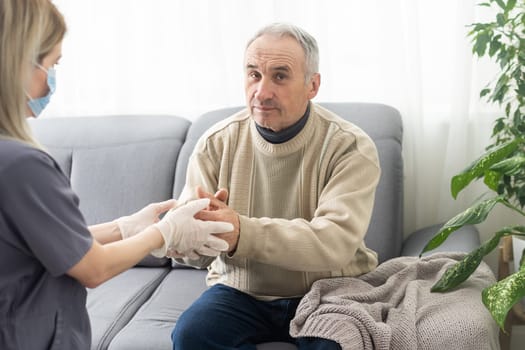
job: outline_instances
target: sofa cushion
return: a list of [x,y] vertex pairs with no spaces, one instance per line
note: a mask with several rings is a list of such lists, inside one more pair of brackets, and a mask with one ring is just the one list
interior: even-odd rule
[[129,321],[141,306],[152,294],[157,287],[168,273],[170,268],[136,267],[117,276],[94,289],[88,289],[87,307],[90,319],[92,331],[92,350],[101,350],[106,349],[112,339]]
[[34,135],[52,154],[71,181],[72,186],[80,198],[82,211],[88,224],[103,222],[134,212],[150,202],[163,200],[171,198],[176,165],[180,150],[185,140],[190,122],[184,118],[172,116],[136,116],[85,117],[65,118],[32,119],[30,123]]
[[148,299],[131,320],[115,337],[109,346],[109,350],[132,350],[155,349],[172,349],[171,333],[176,322],[183,311],[188,308],[191,304],[206,288],[205,282],[206,270],[183,269],[173,269],[169,273],[162,281],[149,300]]

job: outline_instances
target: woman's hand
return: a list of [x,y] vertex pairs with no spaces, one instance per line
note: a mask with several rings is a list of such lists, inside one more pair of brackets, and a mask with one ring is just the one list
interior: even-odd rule
[[147,227],[159,221],[159,216],[163,213],[173,208],[177,202],[173,199],[156,203],[152,203],[132,215],[121,217],[115,220],[119,228],[122,238],[125,239],[135,235],[142,231]]

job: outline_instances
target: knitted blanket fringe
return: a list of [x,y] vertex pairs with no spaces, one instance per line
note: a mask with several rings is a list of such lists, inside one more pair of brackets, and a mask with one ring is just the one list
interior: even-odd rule
[[358,277],[346,277],[317,280],[309,291],[302,299],[297,309],[296,314],[290,325],[290,333],[292,337],[317,337],[334,340],[340,344],[344,350],[389,350],[414,350],[419,349],[432,350],[455,349],[470,350],[499,349],[498,327],[481,300],[481,290],[495,282],[494,274],[484,262],[460,287],[446,293],[431,293],[430,288],[442,275],[446,269],[463,257],[464,253],[437,253],[424,257],[400,257],[389,260],[378,266],[376,270]]

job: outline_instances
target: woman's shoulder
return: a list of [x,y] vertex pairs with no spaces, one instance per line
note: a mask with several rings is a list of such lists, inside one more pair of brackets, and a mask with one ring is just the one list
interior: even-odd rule
[[11,169],[22,167],[26,168],[43,167],[47,167],[49,166],[54,167],[54,161],[51,156],[43,151],[28,144],[17,140],[0,138],[0,173],[3,173]]

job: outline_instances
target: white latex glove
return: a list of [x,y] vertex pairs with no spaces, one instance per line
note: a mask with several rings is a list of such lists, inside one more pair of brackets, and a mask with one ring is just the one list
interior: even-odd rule
[[226,222],[204,221],[195,219],[194,216],[199,211],[208,207],[210,200],[206,198],[192,201],[169,212],[157,223],[153,225],[162,233],[165,243],[161,248],[154,250],[151,254],[157,257],[166,257],[169,247],[170,251],[184,252],[197,251],[205,255],[215,256],[219,255],[221,251],[227,251],[229,246],[227,242],[214,236],[213,233],[223,233],[232,231],[234,228],[232,224]]
[[121,217],[115,220],[119,228],[122,238],[125,239],[137,234],[149,226],[159,221],[159,215],[167,211],[175,206],[176,202],[173,198],[164,202],[152,203],[132,215]]

